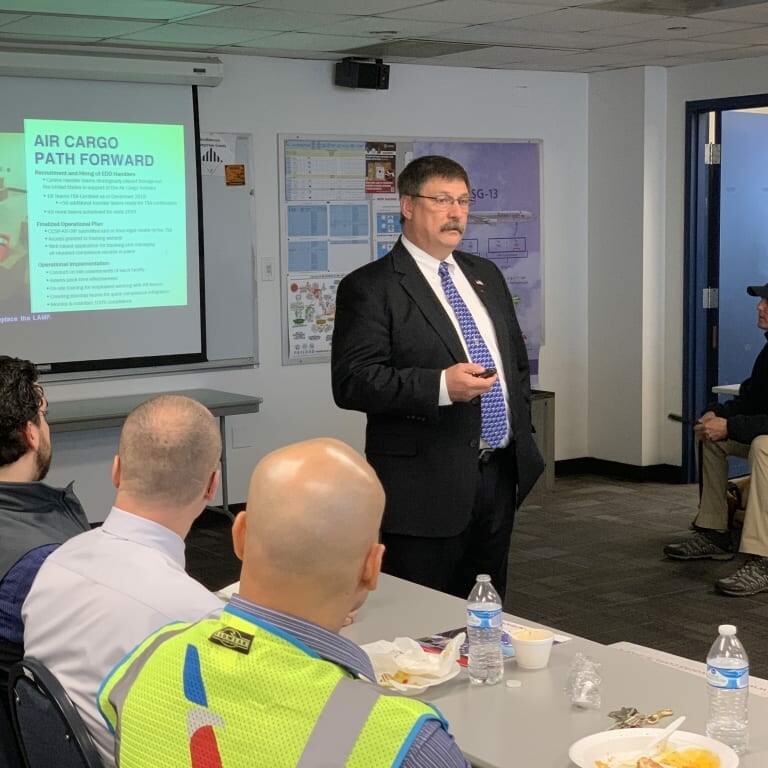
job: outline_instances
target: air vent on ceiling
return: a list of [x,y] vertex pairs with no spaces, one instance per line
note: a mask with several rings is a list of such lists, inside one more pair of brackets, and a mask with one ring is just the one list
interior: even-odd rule
[[761,4],[763,0],[606,0],[581,6],[586,9],[680,17],[689,16],[694,16],[708,12],[733,9]]
[[341,55],[348,56],[358,56],[372,58],[390,58],[394,57],[407,58],[428,58],[488,48],[493,46],[486,44],[473,44],[443,41],[407,39],[403,39],[373,44],[337,52]]

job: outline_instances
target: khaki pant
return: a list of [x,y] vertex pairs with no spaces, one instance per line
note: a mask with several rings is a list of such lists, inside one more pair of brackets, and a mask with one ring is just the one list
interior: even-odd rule
[[768,435],[760,435],[749,445],[730,440],[702,443],[702,495],[695,524],[703,528],[722,530],[728,529],[728,509],[725,495],[728,479],[728,469],[727,456],[731,455],[749,459],[751,479],[739,551],[768,557],[768,460]]

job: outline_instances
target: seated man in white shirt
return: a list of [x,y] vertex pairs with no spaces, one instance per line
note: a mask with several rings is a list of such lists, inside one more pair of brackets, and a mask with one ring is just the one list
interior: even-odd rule
[[221,609],[222,601],[185,572],[185,539],[194,521],[217,492],[221,441],[216,420],[204,406],[189,398],[167,394],[146,401],[129,415],[121,431],[118,453],[113,462],[112,478],[117,490],[116,503],[101,527],[73,538],[51,554],[37,575],[23,608],[25,655],[40,660],[56,675],[79,710],[107,766],[114,766],[114,740],[97,709],[97,692],[102,679],[124,655],[150,633],[173,621],[196,621]]

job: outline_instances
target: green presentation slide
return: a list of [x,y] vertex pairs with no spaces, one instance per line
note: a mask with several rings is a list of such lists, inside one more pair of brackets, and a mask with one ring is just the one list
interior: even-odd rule
[[184,127],[179,125],[28,119],[24,120],[23,151],[26,174],[26,201],[30,310],[34,313],[182,306],[187,304],[187,257],[184,146]]

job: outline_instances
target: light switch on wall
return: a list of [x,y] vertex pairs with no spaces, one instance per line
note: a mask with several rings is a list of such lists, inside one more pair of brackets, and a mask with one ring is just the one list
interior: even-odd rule
[[272,281],[275,279],[274,268],[274,257],[266,257],[261,259],[262,270],[261,273],[263,281]]

